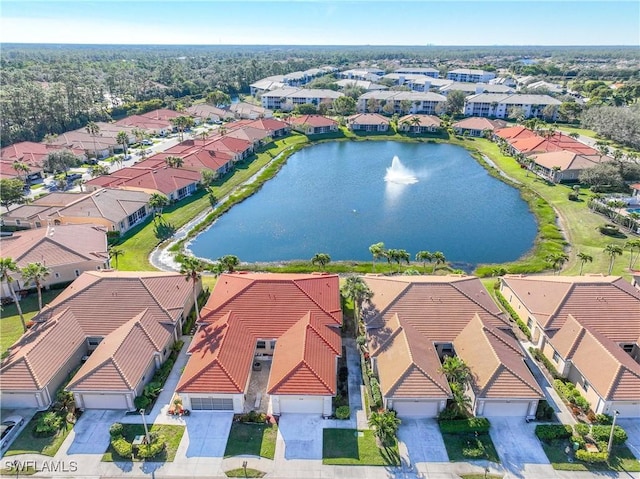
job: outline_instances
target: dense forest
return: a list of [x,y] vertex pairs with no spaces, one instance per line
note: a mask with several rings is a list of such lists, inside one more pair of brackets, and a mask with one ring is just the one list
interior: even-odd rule
[[[86,125],[88,121],[106,120],[123,116],[137,109],[138,102],[154,100],[153,104],[173,106],[179,98],[186,102],[203,97],[215,90],[221,90],[231,95],[248,92],[251,83],[263,77],[327,65],[343,68],[374,64],[391,71],[401,65],[425,65],[437,67],[443,72],[450,68],[472,66],[493,69],[505,68],[514,73],[531,74],[557,79],[600,80],[626,81],[640,78],[636,47],[448,47],[436,46],[410,47],[368,47],[346,46],[335,47],[271,46],[162,46],[32,45],[4,44],[0,55],[0,126],[2,146],[23,140],[40,141],[48,134],[56,134]],[[526,59],[537,58],[536,65],[528,65]]]

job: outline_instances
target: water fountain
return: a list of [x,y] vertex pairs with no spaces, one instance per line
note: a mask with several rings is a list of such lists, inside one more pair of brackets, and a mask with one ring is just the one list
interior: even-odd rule
[[398,156],[394,156],[390,167],[386,169],[386,174],[384,180],[389,183],[403,184],[404,185],[417,183],[418,179],[413,173],[410,169],[403,165]]

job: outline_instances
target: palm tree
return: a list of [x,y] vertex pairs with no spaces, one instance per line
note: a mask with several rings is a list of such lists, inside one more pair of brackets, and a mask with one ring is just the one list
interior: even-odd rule
[[205,141],[210,135],[210,134],[209,130],[203,130],[197,135],[202,139],[200,140]]
[[169,121],[178,129],[180,141],[183,141],[184,137],[184,131],[189,128],[193,127],[195,123],[192,117],[186,116],[179,116]]
[[201,274],[204,269],[204,263],[198,258],[191,256],[186,256],[181,262],[180,274],[185,275],[185,279],[192,282],[193,297],[196,315],[196,320],[200,320],[200,315],[197,294],[197,284],[201,277]]
[[115,260],[115,268],[117,271],[118,267],[118,261],[119,257],[124,255],[125,251],[121,248],[119,248],[115,246],[111,246],[108,250],[109,258]]
[[96,165],[92,165],[89,169],[89,173],[93,178],[101,176],[104,176],[109,174],[109,168],[103,165],[97,164]]
[[369,247],[369,250],[373,257],[372,266],[372,271],[376,272],[375,271],[375,266],[376,260],[380,258],[385,257],[386,253],[384,244],[383,242],[379,242],[379,243],[374,244]]
[[593,262],[593,258],[591,255],[581,252],[577,253],[577,257],[580,261],[581,263],[579,276],[583,274],[583,268],[585,263],[588,262]]
[[21,274],[26,285],[27,284],[32,283],[36,286],[38,297],[39,313],[42,309],[42,288],[44,280],[51,274],[51,269],[39,262],[30,263],[25,267],[21,269]]
[[563,265],[569,258],[567,254],[563,252],[559,253],[551,254],[546,257],[546,261],[550,263],[556,274],[561,270]]
[[163,208],[168,205],[169,205],[169,201],[168,197],[162,194],[158,193],[153,193],[150,197],[148,202],[149,206],[153,210],[154,214],[154,222],[156,215],[162,217]]
[[87,133],[88,133],[93,137],[94,149],[94,153],[96,160],[98,157],[97,148],[96,137],[99,133],[100,132],[100,128],[98,124],[92,121],[91,121],[87,123],[86,128]]
[[169,167],[174,168],[179,168],[183,166],[184,162],[183,158],[176,156],[166,156],[165,161]]
[[340,291],[344,297],[351,300],[354,306],[354,332],[357,337],[359,328],[355,327],[359,323],[361,312],[362,304],[373,297],[373,293],[364,280],[359,276],[348,276]]
[[219,263],[223,265],[226,271],[230,273],[234,272],[236,267],[241,263],[238,257],[234,255],[226,255],[218,259]]
[[429,252],[431,251],[419,251],[416,255],[415,257],[416,261],[421,261],[423,264],[423,268],[426,273],[426,262],[432,263],[431,262],[433,259],[433,253]]
[[331,259],[329,255],[324,253],[316,253],[311,260],[312,265],[319,264],[322,270],[324,270],[326,265],[331,261]]
[[[24,181],[26,184],[27,174],[30,170],[30,168],[26,163],[19,161],[14,161],[12,164],[12,169],[17,172],[18,177]],[[22,175],[20,174],[24,174],[24,178]]]
[[116,138],[117,143],[123,146],[124,156],[128,156],[128,151],[129,139],[128,135],[125,131],[121,131],[117,133]]
[[575,132],[572,132],[567,135],[573,139],[578,140],[580,136],[579,133]]
[[471,378],[471,371],[467,364],[462,359],[457,356],[446,356],[439,370],[447,379],[448,383],[455,383],[465,386]]
[[396,412],[386,410],[381,412],[374,411],[371,415],[368,423],[370,427],[374,428],[375,432],[374,433],[382,445],[388,445],[393,442],[393,439],[396,434],[401,421],[400,419],[396,417]]
[[[396,254],[396,258],[395,259],[399,267],[401,262],[406,262],[408,266],[409,265],[411,256],[410,255],[407,251],[403,249],[399,249]],[[400,267],[399,270],[400,272]]]
[[616,244],[611,243],[604,248],[604,252],[610,256],[610,262],[608,271],[608,275],[611,275],[614,264],[615,258],[616,256],[620,256],[624,253],[622,247]]
[[445,255],[441,252],[437,251],[433,253],[432,258],[435,263],[434,266],[432,273],[435,274],[435,272],[439,264],[444,264],[446,263],[446,259]]
[[[625,248],[630,250],[630,258],[629,269],[632,270],[638,257],[640,254],[640,239],[634,239],[626,242],[624,246]],[[638,254],[634,256],[634,250],[638,249]]]
[[19,268],[14,260],[8,257],[6,258],[0,258],[0,279],[5,282],[10,293],[13,299],[21,321],[24,332],[27,331],[26,324],[19,300],[14,289],[12,284],[14,279],[11,275],[11,273],[19,271]]

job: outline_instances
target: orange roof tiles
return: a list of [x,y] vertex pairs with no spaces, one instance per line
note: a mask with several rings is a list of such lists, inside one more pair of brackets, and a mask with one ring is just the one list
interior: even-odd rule
[[495,135],[506,140],[509,140],[517,138],[527,138],[537,136],[533,131],[519,125],[510,127],[502,128],[495,131]]
[[492,131],[505,125],[505,123],[499,120],[491,120],[487,118],[481,117],[470,117],[462,120],[453,124],[453,128],[484,131],[485,130],[490,130]]
[[257,339],[278,340],[273,360],[268,393],[273,394],[301,394],[320,395],[335,394],[336,384],[335,358],[341,351],[340,337],[337,328],[342,323],[338,277],[334,275],[260,274],[225,274],[220,277],[209,300],[202,311],[202,325],[194,337],[190,350],[191,356],[177,387],[178,392],[205,392],[242,393],[247,386]]
[[335,120],[321,115],[303,115],[295,117],[289,119],[289,123],[293,125],[309,125],[313,127],[328,127],[333,126],[338,124]]

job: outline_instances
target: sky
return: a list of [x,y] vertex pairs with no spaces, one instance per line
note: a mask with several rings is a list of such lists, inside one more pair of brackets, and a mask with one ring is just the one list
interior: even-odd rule
[[465,2],[425,0],[403,1],[371,0],[336,1],[294,0],[235,1],[211,0],[192,1],[134,0],[98,0],[91,2],[79,0],[54,1],[44,0],[0,0],[0,43],[152,44],[317,45],[640,45],[640,4],[637,0],[609,1],[489,1],[473,0]]

